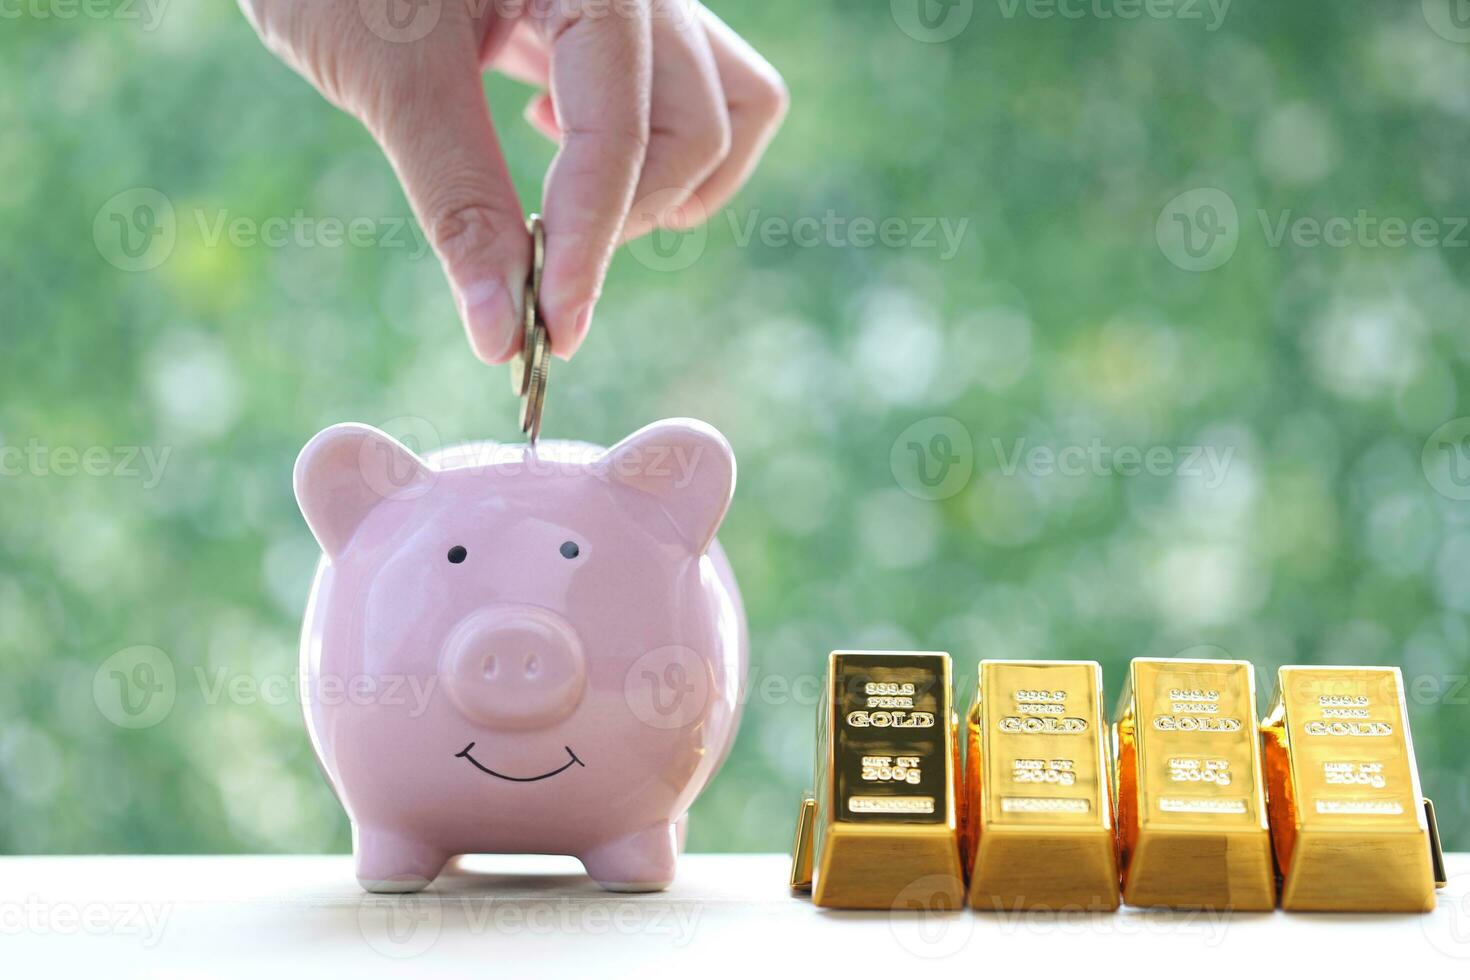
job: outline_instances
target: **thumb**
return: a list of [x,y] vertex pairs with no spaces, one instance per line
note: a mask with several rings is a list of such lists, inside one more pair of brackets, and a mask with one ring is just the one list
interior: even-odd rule
[[531,248],[520,203],[501,152],[484,95],[476,52],[467,44],[461,52],[456,44],[451,51],[425,50],[422,57],[392,66],[388,74],[403,74],[402,79],[383,78],[379,96],[361,115],[386,153],[431,244],[440,259],[456,298],[460,314],[475,355],[489,364],[509,360],[521,341],[520,317]]

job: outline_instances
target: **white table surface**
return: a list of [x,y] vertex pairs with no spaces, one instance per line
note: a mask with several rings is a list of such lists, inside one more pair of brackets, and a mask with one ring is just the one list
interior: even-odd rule
[[903,980],[917,975],[1018,980],[1159,976],[1174,980],[1221,976],[1244,980],[1266,969],[1309,980],[1470,975],[1470,853],[1449,856],[1450,884],[1428,915],[1224,914],[1124,908],[1117,913],[897,915],[820,910],[786,891],[787,858],[780,855],[687,855],[674,887],[662,894],[631,896],[601,893],[570,859],[535,857],[469,858],[420,896],[367,896],[358,889],[347,856],[192,857],[0,857],[0,975],[16,978],[55,977],[378,976],[660,976],[677,966],[692,974]]

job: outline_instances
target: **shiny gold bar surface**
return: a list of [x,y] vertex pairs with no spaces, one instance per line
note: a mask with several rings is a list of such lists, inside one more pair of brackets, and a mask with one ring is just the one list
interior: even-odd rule
[[1291,910],[1411,912],[1429,911],[1435,907],[1435,874],[1428,826],[1410,734],[1399,668],[1284,666],[1278,670],[1277,689],[1270,711],[1262,722],[1274,844],[1282,879],[1281,906]]
[[964,900],[955,799],[956,736],[951,694],[951,667],[948,653],[834,651],[830,656],[828,682],[819,714],[812,858],[812,900],[817,906],[889,910],[917,900],[927,908],[959,908]]
[[1268,911],[1275,906],[1275,885],[1263,784],[1252,665],[1244,661],[1134,658],[1119,704],[1113,731],[1117,761],[1116,790],[1124,901],[1131,905]]
[[1112,910],[1119,905],[1119,883],[1100,664],[1090,661],[1019,661],[985,660],[980,663],[977,691],[967,717],[967,750],[963,796],[965,857],[970,876],[969,902],[981,910],[1057,909]]
[[802,799],[799,807],[798,818],[793,847],[792,866],[790,875],[789,886],[793,891],[810,892],[812,885],[812,856],[814,821],[816,812],[816,799],[808,796]]

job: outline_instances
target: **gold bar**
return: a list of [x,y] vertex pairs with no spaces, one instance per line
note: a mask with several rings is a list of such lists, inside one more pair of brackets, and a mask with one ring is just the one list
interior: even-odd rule
[[967,718],[967,755],[964,794],[966,863],[970,874],[969,901],[974,908],[992,910],[1049,909],[1113,910],[1119,905],[1119,883],[1100,664],[1090,661],[981,661],[977,691]]
[[1124,901],[1130,905],[1249,910],[1274,908],[1275,886],[1263,784],[1252,665],[1244,661],[1136,658],[1132,661],[1113,730],[1117,763],[1116,787]]
[[[819,712],[815,812],[811,814],[812,898],[815,905],[839,908],[890,909],[915,897],[928,909],[961,908],[964,892],[959,854],[955,790],[957,722],[951,704],[951,663],[947,653],[835,651],[830,655],[828,683]],[[802,876],[793,868],[793,881]]]
[[1423,802],[1426,817],[1433,865],[1435,889],[1442,889],[1448,887],[1448,877],[1434,805],[1432,800],[1425,798]]
[[792,891],[796,891],[810,893],[812,886],[812,858],[813,834],[816,811],[816,799],[808,796],[803,798],[800,804],[796,829],[789,885]]
[[1282,877],[1282,907],[1291,910],[1412,912],[1431,911],[1435,906],[1435,857],[1410,734],[1400,671],[1395,667],[1321,667],[1289,666],[1279,668],[1277,690],[1271,709],[1262,723],[1275,850]]

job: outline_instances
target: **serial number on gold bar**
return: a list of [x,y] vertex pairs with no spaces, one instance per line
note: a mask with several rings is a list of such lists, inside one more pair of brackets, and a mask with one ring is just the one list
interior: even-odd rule
[[1396,801],[1382,801],[1320,800],[1316,800],[1316,811],[1321,814],[1368,814],[1401,815],[1404,811],[1403,805]]
[[1013,813],[1090,813],[1091,803],[1086,799],[1043,797],[1004,797],[1001,801],[1002,812]]
[[922,796],[892,796],[888,797],[854,796],[849,799],[849,811],[856,813],[881,813],[930,814],[935,812],[935,802],[932,797]]
[[1158,800],[1158,808],[1163,812],[1182,813],[1211,813],[1244,814],[1248,812],[1246,801],[1241,799],[1183,798],[1163,797]]

